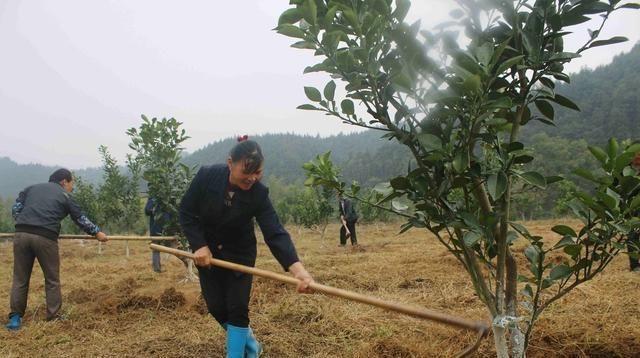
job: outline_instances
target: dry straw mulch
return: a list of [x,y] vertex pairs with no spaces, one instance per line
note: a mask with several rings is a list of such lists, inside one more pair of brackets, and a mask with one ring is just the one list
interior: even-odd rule
[[[29,296],[29,304],[22,331],[13,333],[0,328],[0,357],[50,356],[75,357],[218,357],[224,356],[224,335],[222,330],[206,312],[206,307],[200,296],[198,283],[180,283],[185,271],[180,261],[163,255],[164,273],[156,274],[150,268],[150,252],[144,243],[130,243],[132,254],[128,259],[124,255],[124,243],[109,242],[102,255],[98,255],[95,243],[61,242],[64,321],[44,322],[44,285],[41,270],[35,265]],[[411,318],[355,303],[319,295],[297,295],[293,288],[280,283],[255,278],[251,302],[252,327],[265,347],[264,357],[451,357],[474,340],[473,334],[438,324]],[[338,226],[331,225],[323,242],[317,232],[304,230],[294,239],[302,260],[318,282],[471,319],[487,319],[486,310],[475,296],[462,268],[435,240],[423,231],[416,230],[397,236],[398,224],[359,226],[360,248],[338,248]],[[579,287],[545,312],[536,326],[528,357],[640,357],[640,274],[628,272],[627,256],[620,256],[600,277]],[[13,260],[10,244],[0,244],[0,315],[6,318]],[[264,244],[259,244],[258,267],[277,271],[281,269]],[[550,228],[559,222],[529,222],[532,231],[550,240],[556,239]],[[492,337],[480,346],[478,357],[494,357]],[[520,255],[526,244],[518,243],[515,251]]]

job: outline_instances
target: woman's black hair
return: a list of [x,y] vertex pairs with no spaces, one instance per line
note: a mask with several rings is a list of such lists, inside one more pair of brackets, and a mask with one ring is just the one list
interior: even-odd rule
[[264,160],[264,158],[260,147],[257,142],[247,139],[247,136],[237,138],[239,142],[234,146],[229,153],[229,155],[233,163],[244,162],[245,173],[254,173],[259,170]]
[[72,173],[68,169],[62,168],[61,168],[52,173],[49,178],[49,182],[53,182],[58,183],[64,180],[71,181],[73,180]]

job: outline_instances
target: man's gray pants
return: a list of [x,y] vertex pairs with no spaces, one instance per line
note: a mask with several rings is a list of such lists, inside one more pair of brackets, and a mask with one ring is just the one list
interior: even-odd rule
[[29,233],[17,232],[13,243],[14,261],[13,280],[10,297],[10,304],[11,314],[18,314],[24,316],[27,304],[29,284],[35,258],[37,258],[44,275],[47,311],[46,316],[48,320],[56,318],[61,307],[62,301],[59,270],[60,270],[60,263],[58,245],[57,241],[42,236]]

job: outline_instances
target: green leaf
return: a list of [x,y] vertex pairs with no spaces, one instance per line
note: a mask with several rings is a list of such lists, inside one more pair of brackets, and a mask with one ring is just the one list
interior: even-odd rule
[[469,92],[480,92],[482,88],[482,84],[481,79],[479,75],[475,74],[476,75],[469,76],[463,83],[463,88],[464,88]]
[[537,266],[539,263],[540,257],[539,250],[537,246],[531,245],[532,246],[528,246],[525,250],[524,253],[529,262],[533,265]]
[[307,41],[298,41],[291,45],[291,47],[301,49],[310,49],[314,50],[317,48],[315,43]]
[[557,280],[565,278],[569,276],[573,272],[571,268],[564,264],[561,264],[554,267],[553,268],[550,273],[549,278],[552,280]]
[[538,109],[543,115],[552,120],[554,119],[554,110],[552,106],[547,101],[543,100],[537,100],[536,99],[535,104]]
[[310,104],[303,104],[298,106],[297,109],[304,110],[321,110],[321,109],[314,106]]
[[570,11],[561,15],[562,25],[562,26],[566,27],[576,25],[590,20],[590,18],[586,16],[585,16],[579,11]]
[[561,176],[548,176],[545,178],[547,185],[548,185],[565,180],[565,178]]
[[409,76],[404,72],[406,71],[401,71],[394,75],[391,80],[394,85],[398,87],[398,89],[403,90],[411,90],[412,86],[413,86],[413,82]]
[[322,99],[321,95],[318,89],[317,89],[313,87],[308,87],[304,86],[304,91],[308,99],[315,102],[320,102]]
[[331,24],[332,24],[337,12],[338,8],[337,6],[332,6],[327,12],[324,17],[324,21],[325,27],[329,28]]
[[600,148],[595,146],[588,146],[588,149],[592,154],[600,163],[604,165],[607,161],[608,156],[606,152]]
[[555,98],[552,100],[562,106],[572,109],[576,111],[580,111],[580,108],[572,101],[566,97],[563,96],[558,94],[555,94]]
[[626,148],[625,151],[635,153],[640,153],[640,143],[635,143],[637,144],[633,144]]
[[421,146],[427,151],[436,151],[442,149],[442,140],[438,137],[432,134],[423,132],[423,133],[418,134],[417,138]]
[[520,64],[520,63],[525,56],[526,55],[520,55],[515,57],[514,57],[507,60],[501,63],[495,73],[498,75],[501,74],[508,69],[515,65]]
[[408,210],[409,207],[405,204],[401,202],[397,199],[393,199],[391,203],[392,208],[396,211],[400,211],[400,212]]
[[600,40],[592,42],[589,47],[590,48],[607,45],[624,42],[628,41],[628,38],[620,36],[616,36],[606,40]]
[[577,168],[572,172],[575,174],[590,181],[598,183],[599,182],[597,178],[588,170],[583,168]]
[[305,39],[305,32],[296,26],[288,24],[284,24],[277,27],[277,32],[283,35],[290,37]]
[[573,245],[568,245],[564,247],[565,248],[561,250],[565,252],[565,253],[573,258],[578,257],[579,254],[580,256],[580,251],[582,251],[582,245],[575,244]]
[[513,161],[514,164],[525,164],[530,162],[533,161],[534,158],[532,156],[528,155],[524,154],[526,155],[520,155],[514,158]]
[[392,14],[399,22],[403,22],[409,10],[411,4],[409,0],[396,0],[396,8]]
[[399,190],[406,190],[411,188],[411,185],[409,180],[405,177],[395,177],[397,178],[393,178],[390,182],[390,184],[394,189]]
[[501,171],[496,174],[491,175],[487,180],[487,184],[489,193],[492,198],[496,201],[503,195],[506,189],[507,185],[507,178],[505,174]]
[[278,25],[289,24],[294,24],[301,20],[303,16],[302,15],[302,14],[298,8],[292,8],[285,10],[280,16],[278,21]]
[[564,236],[554,247],[554,249],[556,249],[564,247],[568,245],[574,245],[575,243],[574,239],[570,236]]
[[317,5],[315,1],[316,0],[305,0],[305,1],[301,9],[305,20],[310,24],[312,25],[316,25],[317,23]]
[[640,9],[640,4],[636,3],[627,3],[629,4],[624,4],[616,8],[617,9],[624,9],[622,8],[631,9]]
[[353,115],[355,112],[354,108],[354,104],[352,100],[348,99],[344,99],[341,103],[341,106],[342,112],[348,115]]
[[558,52],[560,53],[555,53],[548,59],[551,61],[562,60],[560,61],[569,60],[581,57],[581,55],[577,53],[567,52]]
[[472,247],[481,239],[481,235],[473,231],[469,231],[464,234],[463,240],[466,246],[468,247]]
[[336,86],[335,82],[332,80],[333,81],[328,82],[324,89],[324,94],[325,98],[329,101],[333,101],[334,99],[334,97]]
[[560,235],[567,236],[567,235],[575,238],[577,235],[575,231],[570,227],[565,225],[555,225],[551,230],[556,233]]
[[608,142],[608,146],[607,148],[609,157],[614,160],[617,155],[619,147],[619,145],[616,139],[614,138],[610,138]]
[[635,211],[636,209],[640,208],[640,195],[638,195],[634,197],[629,206],[629,210],[631,211]]
[[613,210],[618,207],[620,198],[618,194],[614,192],[607,188],[607,192],[597,192],[596,195],[606,206],[608,209]]
[[530,184],[540,188],[543,189],[545,188],[547,184],[544,176],[536,172],[530,171],[532,172],[526,172],[521,174],[520,177]]
[[454,158],[453,161],[452,165],[454,170],[458,173],[463,173],[469,163],[468,152],[465,150],[458,152]]

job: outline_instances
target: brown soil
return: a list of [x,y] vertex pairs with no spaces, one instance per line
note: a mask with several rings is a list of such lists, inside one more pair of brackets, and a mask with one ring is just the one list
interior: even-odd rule
[[[22,331],[10,332],[0,328],[0,357],[50,356],[79,357],[219,357],[224,355],[224,332],[208,314],[196,282],[182,283],[184,267],[180,260],[162,255],[164,273],[156,274],[151,269],[149,248],[143,243],[130,243],[131,257],[124,257],[124,242],[111,242],[103,246],[103,254],[98,255],[95,242],[60,241],[64,321],[44,322],[44,283],[39,266],[35,265],[29,293],[29,303]],[[360,304],[321,295],[299,295],[288,285],[255,277],[251,301],[252,327],[265,348],[264,357],[451,357],[474,341],[473,334],[439,324],[407,317]],[[301,259],[318,282],[329,285],[475,320],[487,320],[487,311],[476,297],[464,271],[434,238],[419,229],[397,236],[398,225],[389,224],[378,226],[358,226],[360,247],[338,247],[338,225],[329,226],[327,238],[320,242],[320,233],[303,230],[295,240]],[[528,357],[640,357],[640,275],[628,271],[627,256],[621,256],[599,277],[580,286],[544,312],[535,328]],[[0,243],[0,315],[6,318],[13,259],[10,244]],[[263,243],[258,245],[258,267],[278,272],[282,270]],[[530,230],[548,240],[558,239],[549,229],[560,222],[541,221],[528,223]],[[477,357],[494,357],[492,336],[482,342]],[[519,241],[514,246],[519,264],[527,261],[521,255],[527,243]],[[559,262],[564,258],[559,255],[550,259]]]

